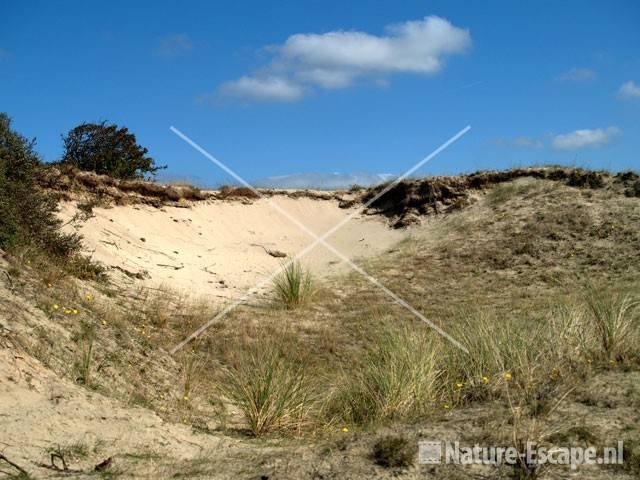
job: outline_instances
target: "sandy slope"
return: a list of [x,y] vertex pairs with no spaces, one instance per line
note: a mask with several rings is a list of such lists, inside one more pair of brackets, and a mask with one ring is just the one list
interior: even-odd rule
[[[84,462],[72,462],[72,468],[91,471],[92,466],[116,454],[151,451],[170,453],[176,458],[195,458],[205,450],[218,448],[223,441],[220,437],[206,436],[194,436],[188,427],[164,422],[156,414],[141,408],[129,408],[102,395],[84,390],[41,366],[38,361],[27,355],[18,355],[8,349],[0,349],[0,396],[1,428],[0,441],[8,458],[32,472],[37,469],[40,475],[46,476],[45,465],[51,465],[47,451],[57,445],[83,444],[90,445],[92,449]],[[4,465],[6,471],[12,470]]]
[[[292,198],[282,195],[277,195],[269,199],[260,199],[248,204],[237,201],[210,201],[193,203],[189,208],[165,207],[160,209],[144,205],[117,206],[110,208],[93,208],[94,216],[77,227],[94,259],[112,267],[118,267],[133,273],[148,272],[148,278],[144,282],[150,285],[166,284],[178,290],[223,297],[231,297],[250,288],[276,270],[283,261],[268,254],[266,250],[276,250],[293,256],[314,240],[309,235],[269,205],[269,201],[275,202],[319,236],[350,214],[352,210],[338,208],[338,201],[306,198]],[[330,237],[330,243],[350,258],[380,254],[407,235],[401,231],[390,229],[383,219],[377,216],[363,216],[359,215]],[[335,256],[324,247],[318,246],[302,260],[317,274],[328,274],[345,268]],[[62,204],[62,216],[68,220],[76,211],[75,203]]]

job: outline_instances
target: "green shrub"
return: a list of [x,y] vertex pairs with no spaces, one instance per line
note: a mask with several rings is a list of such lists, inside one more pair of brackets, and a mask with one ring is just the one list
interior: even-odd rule
[[147,156],[148,150],[137,144],[135,135],[129,132],[127,128],[102,122],[97,124],[93,123],[84,123],[74,128],[63,138],[64,152],[61,163],[72,165],[82,170],[91,171],[121,179],[138,179],[143,178],[148,174],[154,175],[157,171],[163,168],[155,165],[153,158]]
[[414,463],[415,455],[415,446],[411,444],[409,440],[404,437],[391,435],[380,438],[374,445],[372,452],[372,457],[377,464],[386,468],[406,468],[410,466]]
[[0,112],[0,248],[8,250],[29,247],[44,250],[47,254],[62,257],[68,256],[78,251],[80,247],[80,238],[76,235],[68,235],[60,232],[61,221],[55,215],[57,207],[56,200],[38,188],[38,176],[41,165],[40,159],[34,149],[35,141],[30,141],[11,129],[11,119],[5,114]]

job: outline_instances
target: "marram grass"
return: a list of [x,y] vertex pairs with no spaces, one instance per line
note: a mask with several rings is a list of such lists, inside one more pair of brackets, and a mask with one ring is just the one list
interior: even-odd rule
[[292,261],[284,264],[283,270],[274,280],[274,292],[277,302],[287,309],[294,309],[302,305],[308,301],[312,294],[313,288],[313,281],[310,272],[305,269],[299,261]]

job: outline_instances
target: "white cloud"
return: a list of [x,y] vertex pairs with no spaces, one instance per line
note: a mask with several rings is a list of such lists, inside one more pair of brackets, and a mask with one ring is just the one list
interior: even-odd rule
[[498,146],[505,147],[517,147],[522,148],[535,149],[542,148],[544,145],[543,141],[539,139],[525,136],[520,136],[513,138],[501,138],[495,139],[492,143]]
[[585,82],[594,81],[597,77],[596,72],[588,68],[573,68],[568,71],[558,76],[556,79],[560,81],[571,82]]
[[[445,19],[435,16],[428,16],[423,19],[391,25],[386,28],[386,35],[379,36],[357,31],[334,31],[322,34],[308,33],[291,35],[282,45],[268,47],[274,56],[264,75],[246,76],[222,86],[220,93],[229,93],[229,86],[239,82],[247,84],[251,81],[256,85],[279,81],[297,92],[296,99],[309,86],[331,89],[345,88],[361,78],[384,83],[389,75],[404,73],[430,75],[438,73],[444,66],[444,58],[448,55],[463,53],[472,44],[469,31],[456,27]],[[284,95],[282,100],[291,100],[291,95]]]
[[619,127],[611,126],[607,128],[576,130],[570,133],[557,135],[553,138],[552,144],[555,149],[564,150],[574,150],[589,147],[596,147],[604,145],[608,143],[615,137],[622,133]]
[[628,81],[621,86],[618,91],[618,95],[622,98],[629,99],[634,99],[640,98],[640,86],[633,81]]
[[169,58],[177,57],[188,53],[193,50],[193,43],[187,34],[183,33],[179,33],[177,34],[171,35],[161,40],[160,44],[155,53],[159,56]]
[[540,148],[543,146],[543,142],[538,139],[525,136],[519,136],[513,139],[513,144],[516,146],[526,148]]
[[225,83],[220,88],[221,95],[240,98],[245,100],[262,101],[292,101],[296,100],[302,96],[304,92],[300,86],[289,82],[286,79],[277,77],[256,78],[244,76],[237,80]]

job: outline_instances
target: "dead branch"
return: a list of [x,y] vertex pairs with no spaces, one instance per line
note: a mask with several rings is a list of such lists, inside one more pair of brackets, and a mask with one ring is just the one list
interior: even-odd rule
[[0,453],[0,460],[4,461],[23,475],[28,477],[28,472],[24,469],[15,463],[9,460],[4,454]]

